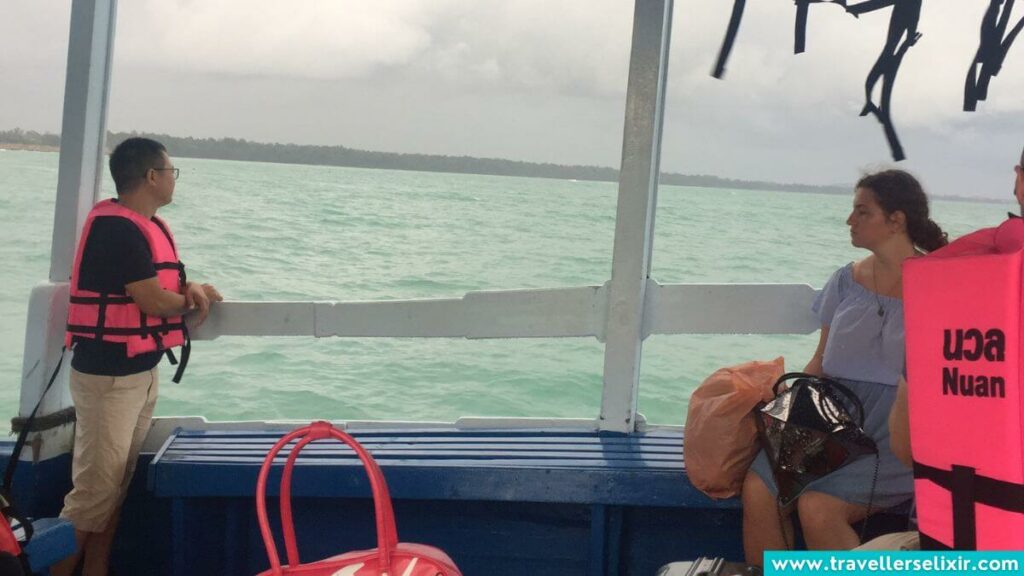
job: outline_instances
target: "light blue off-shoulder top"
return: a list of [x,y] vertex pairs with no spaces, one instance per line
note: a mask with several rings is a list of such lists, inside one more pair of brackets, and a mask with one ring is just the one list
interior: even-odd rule
[[[825,374],[837,378],[896,385],[904,369],[905,357],[903,303],[901,299],[876,294],[858,283],[853,279],[853,264],[851,263],[835,272],[815,300],[813,307],[822,324],[830,327],[828,338],[824,352],[822,368]],[[878,316],[879,307],[884,315]]]

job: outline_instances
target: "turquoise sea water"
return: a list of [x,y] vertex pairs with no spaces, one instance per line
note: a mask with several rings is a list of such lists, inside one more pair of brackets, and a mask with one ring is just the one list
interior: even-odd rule
[[[160,212],[171,224],[192,279],[213,282],[229,300],[364,300],[459,297],[470,290],[598,285],[610,276],[617,185],[538,179],[183,159],[174,203]],[[213,420],[266,419],[389,419],[450,421],[462,416],[596,417],[600,405],[603,347],[594,339],[491,340],[431,339],[341,339],[229,337],[195,344],[186,379],[174,386],[166,369],[157,415],[203,415]],[[652,274],[659,282],[798,282],[820,287],[836,268],[865,254],[850,246],[845,221],[853,197],[662,186],[659,191]],[[0,158],[0,430],[6,430],[16,410],[29,291],[48,274],[58,159],[55,153],[3,151]],[[654,336],[644,343],[639,409],[651,422],[682,424],[692,388],[716,368],[748,360],[786,356],[788,369],[802,368],[817,343],[817,335],[800,336]],[[953,235],[1000,221],[1012,205],[933,202],[934,218]],[[108,178],[103,189],[111,196],[113,187]]]

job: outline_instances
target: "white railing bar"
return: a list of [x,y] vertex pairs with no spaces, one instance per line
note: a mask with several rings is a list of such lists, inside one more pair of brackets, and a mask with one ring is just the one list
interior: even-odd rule
[[[603,341],[607,290],[603,285],[553,289],[471,292],[459,299],[435,299],[359,302],[225,302],[217,304],[206,323],[191,332],[195,340],[208,340],[223,336],[406,337],[451,338],[534,338],[593,337]],[[810,309],[816,291],[806,284],[688,284],[660,285],[652,280],[644,314],[647,320],[641,335],[661,334],[807,334],[820,328]]]

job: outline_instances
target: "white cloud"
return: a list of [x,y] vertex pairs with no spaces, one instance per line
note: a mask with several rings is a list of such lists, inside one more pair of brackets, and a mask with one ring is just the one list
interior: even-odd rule
[[147,66],[230,75],[260,75],[325,79],[336,79],[364,75],[378,69],[404,65],[428,50],[432,42],[429,24],[441,15],[452,11],[451,2],[341,2],[326,0],[287,2],[276,0],[249,0],[245,2],[182,0],[171,2],[150,0],[120,3],[117,53],[119,62],[134,66]]
[[617,0],[554,2],[535,0],[483,3],[449,0],[411,0],[396,2],[250,0],[246,2],[183,0],[176,1],[139,0],[121,3],[116,56],[120,64],[227,75],[261,75],[313,79],[343,79],[385,73],[437,74],[439,81],[501,83],[511,88],[528,87],[551,90],[574,90],[592,93],[622,92],[628,53],[631,4]]

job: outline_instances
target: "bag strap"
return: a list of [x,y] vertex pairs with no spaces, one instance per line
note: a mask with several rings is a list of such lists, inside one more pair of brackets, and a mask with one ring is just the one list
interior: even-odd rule
[[[835,396],[834,391],[839,391],[848,400],[850,404],[856,408],[857,413],[855,419],[857,425],[862,429],[865,423],[865,412],[861,400],[848,387],[833,379],[829,378],[820,378],[818,381],[820,391],[829,396],[834,400],[841,401],[842,399]],[[827,384],[827,387],[821,388],[820,384]]]
[[773,395],[777,397],[780,393],[779,388],[781,385],[789,380],[802,379],[813,379],[818,378],[818,376],[803,372],[788,372],[779,377],[773,386]]
[[17,519],[22,525],[25,536],[24,542],[27,544],[32,538],[34,534],[34,529],[30,521],[17,508],[13,502],[12,490],[15,471],[39,410],[44,399],[56,380],[63,362],[64,354],[67,346],[61,348],[61,354],[48,382],[41,393],[40,397],[32,411],[24,421],[5,469],[0,487],[0,513],[9,518]]
[[788,380],[807,380],[822,393],[837,401],[841,401],[841,398],[837,398],[833,391],[837,391],[843,395],[850,404],[856,408],[857,413],[855,419],[858,426],[864,428],[865,414],[862,402],[849,388],[833,378],[819,376],[802,372],[789,372],[781,376],[772,387],[774,396],[779,396],[779,387]]
[[[290,495],[292,478],[295,463],[301,449],[314,440],[313,436],[306,436],[290,451],[282,477],[279,504],[283,528],[285,532],[285,542],[288,564],[293,566],[301,564],[297,547],[297,539],[295,535]],[[390,496],[386,484],[383,480],[383,475],[375,461],[370,459],[376,471],[371,473],[382,478],[382,496],[381,500],[384,509],[383,514],[377,514],[376,525],[378,533],[383,533],[391,548],[397,547],[397,537],[394,520],[389,523],[385,519],[394,517]]]
[[26,443],[28,436],[32,429],[32,425],[44,399],[54,383],[63,363],[63,358],[67,346],[61,348],[61,353],[55,368],[37,403],[23,425],[17,439],[3,476],[2,486],[0,486],[0,492],[8,495],[11,491],[15,470],[20,459],[20,455]]
[[334,438],[349,446],[359,458],[368,476],[374,501],[377,531],[379,570],[390,574],[390,559],[394,548],[397,544],[397,533],[389,491],[380,468],[371,456],[354,438],[325,421],[319,421],[295,430],[281,438],[269,451],[261,467],[257,482],[256,494],[257,516],[261,534],[271,567],[271,574],[282,575],[282,569],[276,545],[269,524],[265,500],[267,479],[274,460],[285,446],[295,440],[300,440],[290,451],[282,475],[280,491],[281,520],[289,566],[296,566],[300,563],[296,541],[290,500],[292,473],[299,453],[303,447],[316,440]]

